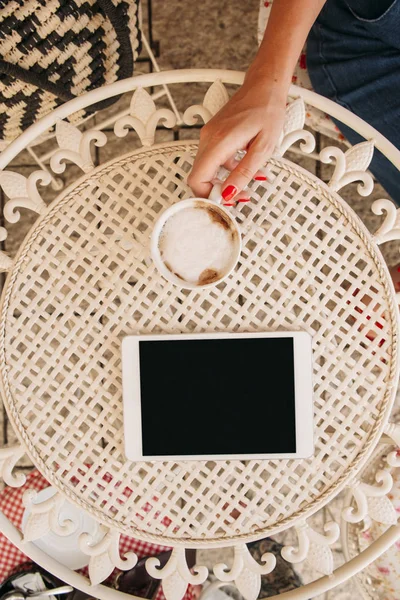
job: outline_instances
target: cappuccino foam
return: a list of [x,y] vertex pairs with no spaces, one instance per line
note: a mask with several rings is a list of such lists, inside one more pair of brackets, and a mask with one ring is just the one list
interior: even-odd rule
[[218,209],[199,207],[188,207],[177,212],[166,221],[159,240],[159,247],[162,259],[169,270],[181,279],[188,282],[201,285],[221,279],[231,265],[235,248],[235,232],[231,228],[228,220]]

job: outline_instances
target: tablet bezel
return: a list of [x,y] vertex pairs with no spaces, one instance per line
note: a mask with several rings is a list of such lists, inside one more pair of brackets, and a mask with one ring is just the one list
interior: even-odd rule
[[[313,417],[312,350],[312,337],[306,332],[293,332],[281,331],[279,332],[195,334],[161,335],[131,335],[124,338],[122,344],[123,403],[124,407],[124,425],[125,453],[128,460],[137,461],[181,461],[204,460],[241,460],[264,459],[297,459],[310,457],[314,452],[313,431]],[[197,455],[175,455],[153,456],[143,455],[142,446],[140,364],[139,345],[141,341],[162,341],[199,340],[250,338],[293,338],[294,358],[296,453],[257,454]]]

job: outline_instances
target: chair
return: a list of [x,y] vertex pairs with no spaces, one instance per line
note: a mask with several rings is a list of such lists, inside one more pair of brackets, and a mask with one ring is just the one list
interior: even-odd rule
[[[153,49],[157,50],[157,42],[153,42],[151,0],[147,0],[148,39],[143,34],[143,9],[138,0],[127,3],[123,0],[113,3],[123,8],[114,20],[109,16],[109,3],[97,0],[105,16],[98,11],[90,15],[90,7],[77,15],[69,5],[68,12],[64,14],[65,7],[62,3],[54,10],[35,9],[41,26],[40,38],[37,31],[16,43],[6,36],[7,50],[2,49],[0,57],[0,108],[2,115],[0,122],[0,153],[31,124],[74,95],[78,95],[94,88],[132,75],[132,67],[126,47],[129,38],[134,63],[148,61],[151,71],[160,71]],[[35,163],[50,174],[53,189],[60,190],[63,186],[62,180],[54,176],[46,165],[56,148],[46,149],[45,153],[38,150],[54,137],[54,129],[42,135],[26,148]],[[96,114],[96,109],[105,108],[107,103],[103,103],[90,112],[80,111],[70,116],[69,121],[75,125],[81,126]],[[27,0],[22,5],[19,15],[11,17],[16,27],[29,25],[24,19],[30,17],[31,2]],[[154,99],[167,95],[171,107],[180,122],[180,116],[168,89],[164,86]],[[80,43],[75,45],[75,39],[69,39],[67,33],[59,28],[64,19],[68,22],[68,28],[72,27]],[[98,48],[100,59],[86,61],[89,46]],[[64,35],[65,47],[56,40],[53,54],[50,46],[53,34]],[[0,11],[0,25],[8,23],[10,16],[7,6]],[[123,35],[119,29],[120,21],[126,21],[128,26]],[[109,126],[109,119],[97,124],[97,130]],[[63,77],[66,81],[65,92],[70,97],[64,97],[62,87]],[[141,46],[145,49],[147,56],[139,57]],[[47,81],[49,65],[53,72]],[[130,113],[127,107],[119,116]],[[89,19],[95,24],[88,28]],[[108,55],[104,45],[111,50]],[[76,62],[76,67],[72,71],[71,66]],[[69,94],[69,87],[74,94]],[[47,71],[44,77],[43,68]]]

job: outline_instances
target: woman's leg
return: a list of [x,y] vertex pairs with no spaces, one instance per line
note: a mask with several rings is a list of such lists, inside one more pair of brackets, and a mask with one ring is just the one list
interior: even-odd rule
[[[307,45],[307,65],[313,86],[316,91],[342,105],[372,125],[392,142],[396,147],[400,147],[400,0],[361,0],[328,0],[310,33]],[[379,151],[375,151],[371,167],[373,173],[396,203],[400,205],[400,173]],[[352,144],[359,142],[362,138],[345,125],[337,122],[339,128]]]

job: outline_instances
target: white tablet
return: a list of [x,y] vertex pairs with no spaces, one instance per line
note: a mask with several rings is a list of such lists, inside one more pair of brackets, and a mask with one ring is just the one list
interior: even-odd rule
[[129,336],[124,339],[122,348],[125,449],[127,458],[133,461],[182,460],[201,460],[305,458],[313,454],[312,352],[310,336],[304,332],[269,333]]

